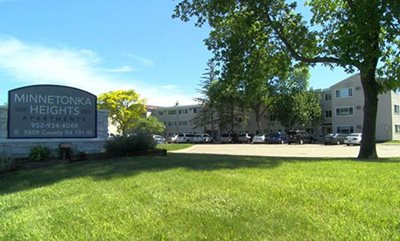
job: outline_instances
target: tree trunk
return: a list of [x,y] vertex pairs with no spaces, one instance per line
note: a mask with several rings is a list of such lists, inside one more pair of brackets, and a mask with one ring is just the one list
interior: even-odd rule
[[365,72],[361,71],[361,80],[363,88],[364,94],[364,105],[363,122],[362,137],[360,149],[358,156],[358,159],[378,159],[376,148],[376,123],[378,103],[378,93],[379,95],[378,85],[375,79],[375,70]]
[[258,131],[261,133],[255,133],[258,134],[263,133],[263,128],[262,123],[261,121],[262,117],[259,111],[256,111],[255,114],[256,115],[255,118],[257,123]]

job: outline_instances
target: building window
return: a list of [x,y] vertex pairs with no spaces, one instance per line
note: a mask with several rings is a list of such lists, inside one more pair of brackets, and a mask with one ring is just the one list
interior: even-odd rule
[[163,115],[163,112],[162,111],[158,111],[158,115],[161,116]]
[[331,94],[325,94],[325,100],[327,101],[331,100],[332,96]]
[[344,107],[340,108],[336,108],[336,116],[348,116],[353,115],[353,107]]
[[400,134],[400,125],[395,125],[395,132],[396,134]]
[[179,110],[179,114],[187,114],[188,112],[188,110],[186,109],[182,109],[184,110]]
[[329,111],[325,111],[325,117],[327,118],[331,118],[332,116],[332,112],[330,109]]
[[169,110],[168,113],[168,115],[176,115],[177,114],[176,110]]
[[338,133],[340,133],[349,134],[354,132],[354,127],[352,126],[337,126],[336,131]]
[[395,114],[400,115],[400,106],[398,105],[394,105],[394,112]]
[[197,113],[197,109],[195,108],[193,108],[193,113]]
[[335,97],[338,98],[348,98],[353,96],[353,89],[351,88],[343,88],[345,89],[340,89],[335,91]]
[[186,121],[179,121],[179,126],[187,126],[188,124],[188,122]]

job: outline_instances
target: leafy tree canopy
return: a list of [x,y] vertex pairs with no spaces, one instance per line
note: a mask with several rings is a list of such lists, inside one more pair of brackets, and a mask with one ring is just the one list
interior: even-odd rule
[[98,108],[102,109],[106,109],[110,111],[109,116],[113,125],[116,125],[119,134],[126,135],[129,130],[133,129],[136,121],[143,117],[146,111],[144,100],[140,99],[139,95],[133,90],[118,90],[105,93],[98,96]]
[[165,129],[165,125],[156,118],[152,116],[150,116],[146,118],[140,118],[134,125],[132,132],[140,132],[156,134],[161,134],[163,133]]
[[[400,1],[396,0],[314,0],[306,1],[306,5],[312,14],[311,20],[305,19],[298,9],[298,1],[272,0],[182,0],[176,7],[174,16],[186,21],[193,17],[197,18],[196,25],[200,26],[206,22],[212,27],[208,45],[211,50],[220,49],[215,53],[216,58],[224,62],[226,66],[235,65],[241,61],[246,60],[248,52],[244,51],[236,53],[225,46],[233,46],[240,49],[244,45],[246,50],[253,38],[258,43],[254,46],[264,48],[269,51],[271,45],[272,52],[267,55],[272,56],[280,52],[290,54],[291,58],[299,63],[312,65],[319,63],[333,67],[338,66],[344,68],[349,74],[359,70],[365,97],[363,132],[359,158],[376,158],[375,132],[378,97],[379,93],[400,87]],[[291,66],[290,62],[275,61],[274,65]],[[249,38],[249,32],[253,31],[257,34]],[[228,25],[229,30],[237,29],[242,31],[225,31]],[[230,38],[218,38],[223,34]]]

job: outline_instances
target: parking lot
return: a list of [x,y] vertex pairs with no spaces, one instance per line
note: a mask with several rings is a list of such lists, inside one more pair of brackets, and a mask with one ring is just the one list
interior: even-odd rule
[[[283,157],[334,157],[353,158],[357,157],[360,146],[332,145],[310,144],[301,145],[275,144],[276,145],[270,144],[199,144],[183,150],[173,151],[176,153],[186,153],[209,154],[241,155],[248,156],[260,156]],[[392,144],[377,144],[378,157],[400,157],[400,145]]]

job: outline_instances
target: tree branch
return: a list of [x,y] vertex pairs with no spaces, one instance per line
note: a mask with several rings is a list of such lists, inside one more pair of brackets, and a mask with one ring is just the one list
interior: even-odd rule
[[285,35],[283,31],[283,28],[274,21],[271,18],[267,13],[267,21],[270,22],[272,28],[286,47],[292,57],[299,61],[306,63],[331,63],[338,64],[340,63],[340,59],[338,58],[322,56],[318,56],[313,58],[309,58],[302,55],[298,53]]

